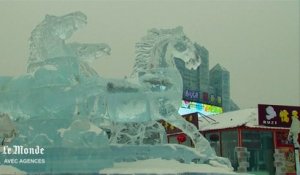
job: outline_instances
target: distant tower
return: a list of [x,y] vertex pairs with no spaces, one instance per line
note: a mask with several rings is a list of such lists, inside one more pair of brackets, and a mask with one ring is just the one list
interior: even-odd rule
[[183,82],[183,99],[186,100],[209,104],[222,107],[224,112],[240,109],[231,99],[230,96],[230,74],[228,70],[227,70],[219,64],[215,66],[209,71],[209,54],[208,50],[204,47],[196,43],[194,45],[196,49],[197,56],[201,58],[201,63],[199,67],[195,70],[190,70],[185,67],[185,63],[179,59],[175,59],[176,65],[181,74]]
[[[185,64],[182,60],[178,59],[174,59],[177,67],[181,74],[183,81],[183,95],[186,100],[196,101],[199,102],[203,102],[203,93],[207,93],[209,90],[209,61],[208,57],[209,57],[207,49],[195,43],[195,46],[197,54],[201,59],[201,63],[199,67],[195,70],[190,70],[185,68]],[[194,93],[194,98],[187,98],[185,94],[188,90],[190,93]]]
[[210,86],[212,87],[214,92],[210,92],[210,94],[214,94],[216,96],[220,96],[222,99],[222,104],[223,110],[224,112],[229,111],[231,111],[230,89],[230,74],[228,70],[218,64],[212,68],[209,73]]
[[204,47],[200,46],[199,44],[195,43],[195,47],[198,54],[196,55],[200,56],[201,60],[201,63],[197,70],[198,78],[198,87],[200,95],[200,99],[198,99],[202,102],[206,101],[208,99],[204,99],[204,93],[208,93],[209,91],[209,54],[208,50]]
[[197,70],[190,70],[186,68],[185,69],[185,64],[182,60],[178,59],[175,59],[175,62],[177,67],[181,74],[183,82],[183,88],[184,92],[186,90],[198,91],[199,89],[199,81],[198,74],[199,68],[198,66]]

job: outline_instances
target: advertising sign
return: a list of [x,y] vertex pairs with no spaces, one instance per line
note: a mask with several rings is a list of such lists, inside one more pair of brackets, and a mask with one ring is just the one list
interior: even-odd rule
[[198,91],[188,90],[184,90],[183,97],[184,99],[194,101],[198,101],[200,97],[199,94],[199,92]]
[[191,113],[200,113],[208,116],[209,115],[213,115],[223,113],[223,109],[220,107],[206,104],[194,102],[183,100],[182,99],[182,103],[180,108],[178,112],[179,112],[180,115],[183,115]]
[[295,164],[295,160],[294,156],[295,156],[293,147],[282,147],[278,149],[277,148],[276,152],[274,156],[275,156],[274,164],[276,168],[276,171],[282,173],[282,174],[291,175],[293,174],[294,175],[296,174]]
[[259,121],[259,125],[269,126],[276,127],[283,127],[288,128],[291,126],[292,120],[292,116],[293,116],[299,119],[300,109],[300,107],[298,106],[291,106],[273,105],[263,104],[259,104],[258,107],[258,113]]
[[183,91],[183,100],[190,101],[198,102],[212,105],[221,106],[222,106],[222,98],[221,96],[217,96],[214,94],[209,94],[206,92],[202,92],[202,95],[199,91],[189,90],[187,89]]

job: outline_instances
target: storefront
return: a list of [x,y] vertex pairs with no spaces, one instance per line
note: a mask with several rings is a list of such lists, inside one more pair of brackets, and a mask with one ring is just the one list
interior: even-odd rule
[[[277,106],[272,105],[274,114],[273,118],[259,111],[258,108],[235,111],[217,115],[212,118],[216,121],[214,122],[208,122],[204,120],[199,122],[199,127],[202,134],[210,141],[211,145],[215,150],[218,156],[226,157],[230,159],[235,170],[241,172],[249,172],[263,174],[269,174],[271,175],[276,173],[285,174],[295,174],[295,170],[294,147],[288,139],[289,127],[291,123],[285,123],[285,126],[280,125],[282,114],[283,109],[276,109]],[[266,121],[260,121],[263,115],[269,119]],[[260,111],[264,108],[267,112],[266,107],[270,107],[265,105],[266,106],[259,106]],[[290,113],[294,109],[287,108],[286,112]],[[290,118],[288,122],[292,122]],[[284,115],[288,117],[292,116]]]
[[[207,139],[215,150],[217,155],[220,156],[229,158],[236,172],[249,172],[254,174],[267,175],[279,174],[294,175],[296,174],[296,170],[294,152],[294,146],[288,138],[292,117],[295,113],[292,112],[297,110],[300,115],[300,107],[283,106],[275,105],[259,105],[258,108],[248,109],[207,116],[201,116],[197,110],[193,113],[182,115],[186,120],[194,124]],[[161,121],[166,130],[169,143],[175,143],[182,144],[193,147],[193,144],[189,137],[173,126],[163,121]],[[190,107],[195,105],[191,103]]]
[[[182,144],[188,146],[193,147],[193,144],[190,138],[179,129],[164,121],[165,120],[160,120],[159,122],[163,125],[166,131],[168,143],[173,143]],[[191,114],[182,115],[183,118],[189,122],[190,122],[195,125],[195,127],[199,129],[198,122],[198,113],[189,113]]]

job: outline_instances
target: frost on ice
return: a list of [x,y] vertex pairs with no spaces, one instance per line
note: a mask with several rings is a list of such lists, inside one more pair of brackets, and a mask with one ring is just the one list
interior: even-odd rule
[[[162,151],[175,149],[167,146],[162,149],[160,145],[166,143],[164,128],[156,121],[162,119],[179,128],[189,136],[195,145],[194,155],[189,157],[199,163],[216,162],[231,167],[228,159],[217,157],[209,143],[199,132],[195,126],[182,118],[178,113],[182,95],[182,78],[175,65],[175,59],[181,59],[189,69],[196,69],[200,64],[201,54],[197,44],[192,42],[183,32],[182,26],[172,29],[151,29],[136,45],[136,58],[132,74],[127,79],[106,79],[101,77],[89,64],[96,59],[110,54],[110,47],[102,43],[93,44],[71,43],[66,42],[75,32],[87,23],[87,17],[82,12],[75,12],[60,17],[47,15],[43,21],[32,31],[30,39],[30,53],[28,61],[27,73],[18,77],[0,77],[0,112],[8,114],[16,127],[17,135],[11,143],[27,146],[41,145],[48,150],[46,165],[36,171],[49,170],[56,172],[81,172],[98,170],[106,167],[110,167],[115,160],[116,153],[110,150],[114,149],[119,151],[118,161],[125,161],[130,152],[120,149],[116,149],[116,145],[125,144],[124,149],[137,148],[141,145],[149,145],[148,150],[152,150],[152,154],[144,155],[142,159],[160,155]],[[172,158],[172,154],[168,154],[168,159]],[[107,133],[111,136],[109,140]],[[123,159],[119,157],[123,154]],[[198,154],[198,159],[194,158]]]

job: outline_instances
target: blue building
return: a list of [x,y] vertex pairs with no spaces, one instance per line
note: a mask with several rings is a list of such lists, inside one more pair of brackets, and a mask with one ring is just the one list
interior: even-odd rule
[[185,67],[184,62],[180,60],[176,60],[176,64],[181,74],[183,81],[183,99],[185,100],[203,103],[222,107],[224,112],[231,111],[239,109],[239,108],[233,101],[230,96],[230,72],[223,67],[219,64],[215,65],[210,71],[209,68],[209,54],[208,50],[204,47],[199,45],[200,44],[195,43],[195,46],[197,49],[198,56],[201,58],[201,63],[199,67],[195,70],[190,70]]

